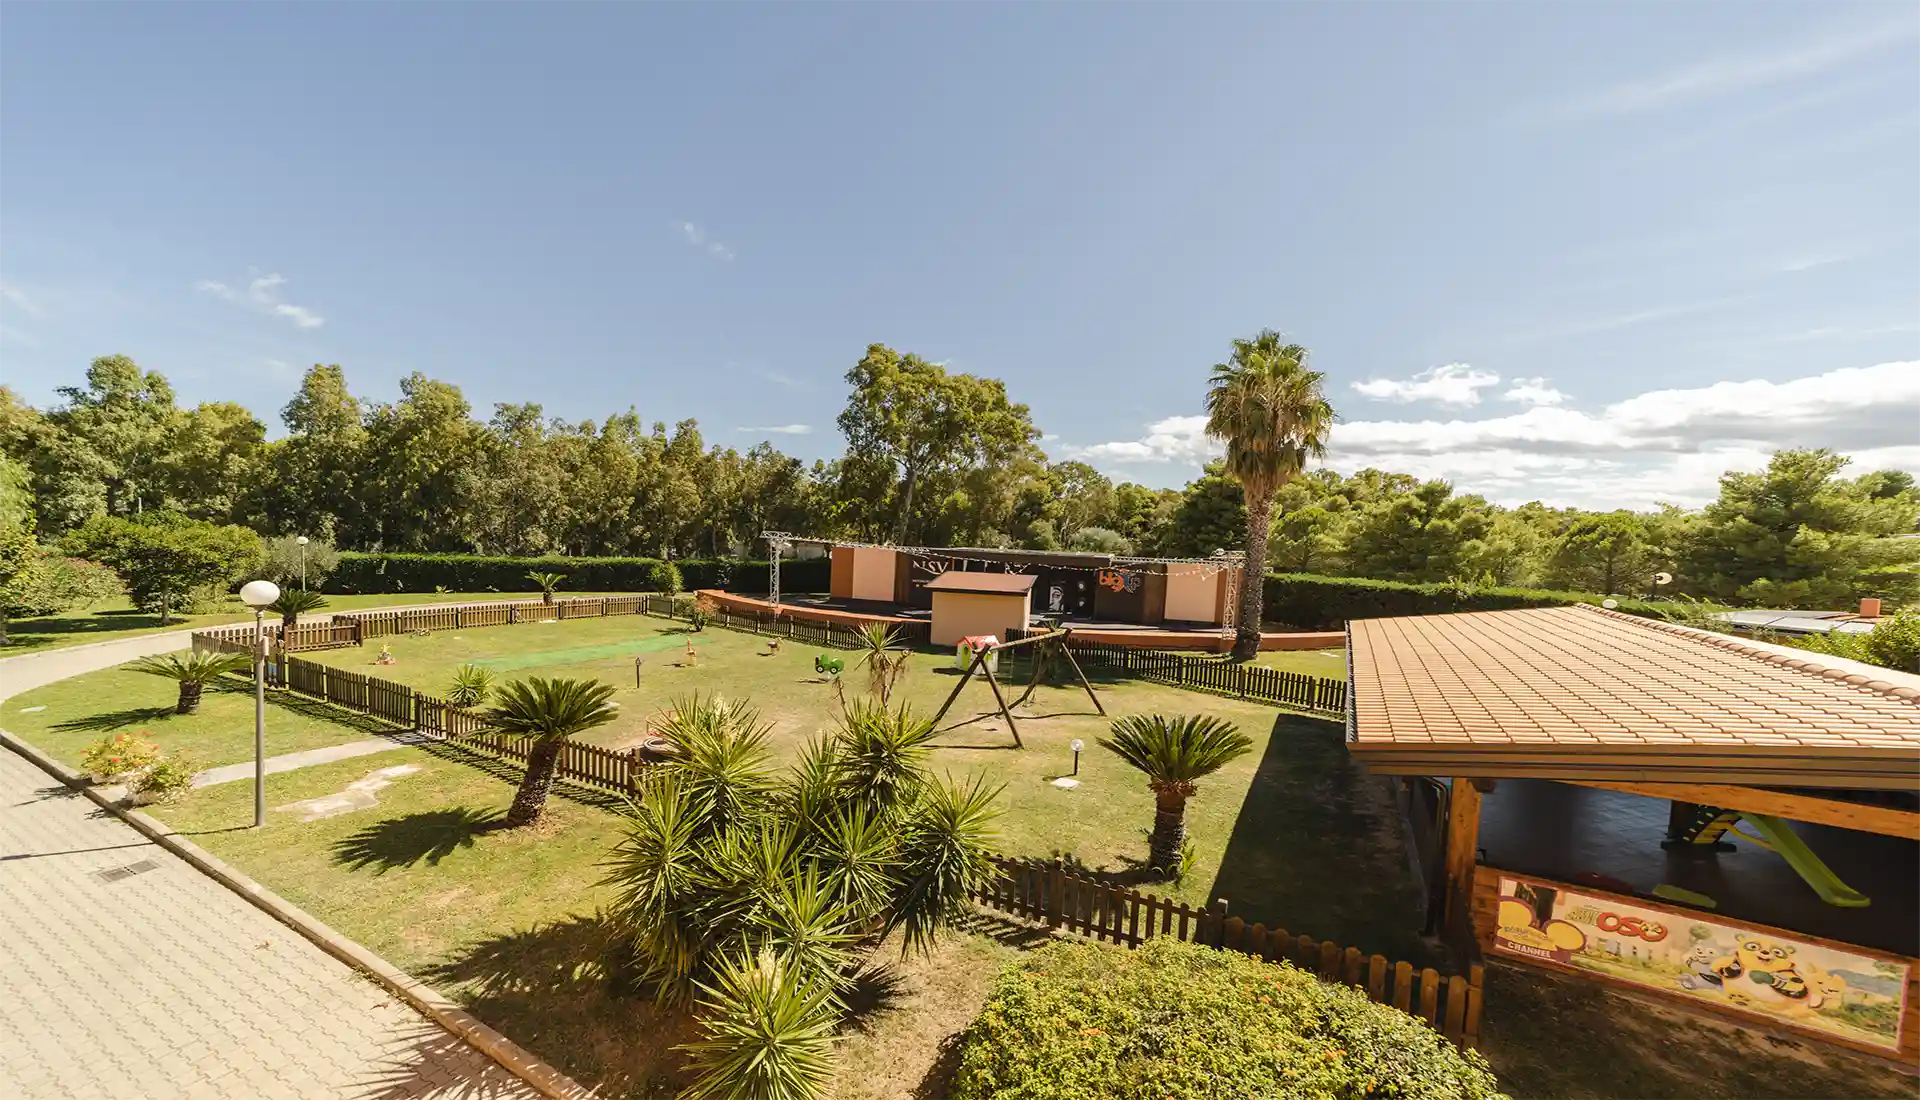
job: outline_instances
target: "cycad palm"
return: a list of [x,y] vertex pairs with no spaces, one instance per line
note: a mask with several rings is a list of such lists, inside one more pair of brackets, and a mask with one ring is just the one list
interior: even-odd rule
[[567,580],[564,573],[531,571],[526,574],[526,579],[534,583],[541,593],[544,604],[552,604],[554,600],[554,592]]
[[1214,716],[1188,716],[1172,719],[1156,715],[1130,715],[1112,722],[1112,736],[1099,742],[1128,764],[1144,773],[1156,800],[1156,818],[1150,841],[1150,866],[1165,873],[1177,868],[1185,838],[1184,810],[1187,800],[1196,792],[1197,782],[1250,750],[1253,743],[1232,724]]
[[612,721],[618,711],[609,703],[615,689],[596,681],[533,677],[508,683],[498,691],[496,704],[485,713],[490,728],[530,740],[525,775],[504,823],[508,829],[534,824],[540,819],[555,778],[557,762],[564,741],[572,735]]
[[1243,488],[1247,511],[1246,560],[1241,589],[1234,657],[1249,660],[1258,652],[1264,605],[1263,586],[1272,503],[1276,492],[1303,469],[1308,458],[1322,456],[1336,415],[1323,393],[1323,374],[1307,368],[1309,350],[1300,345],[1283,343],[1280,334],[1264,329],[1252,339],[1236,340],[1230,361],[1214,366],[1205,403],[1208,416],[1206,434],[1226,444],[1225,469]]
[[297,625],[299,616],[326,607],[328,602],[319,593],[306,589],[290,588],[282,591],[280,596],[266,609],[281,615],[283,627],[290,628]]
[[219,653],[208,651],[191,651],[144,657],[133,665],[136,670],[174,680],[178,683],[176,714],[194,714],[198,709],[205,684],[222,675],[247,668],[253,659],[247,653]]

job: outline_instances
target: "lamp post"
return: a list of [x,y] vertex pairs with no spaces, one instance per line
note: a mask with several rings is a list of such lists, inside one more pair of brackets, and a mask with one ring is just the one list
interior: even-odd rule
[[1071,741],[1071,748],[1074,757],[1072,775],[1077,776],[1080,759],[1080,755],[1084,748],[1084,741],[1076,738]]
[[297,537],[296,542],[300,549],[300,584],[303,591],[307,589],[306,557],[306,550],[309,540],[307,536],[301,535]]
[[254,654],[255,710],[255,745],[254,828],[264,827],[265,822],[264,768],[265,760],[264,729],[264,684],[266,653],[264,618],[265,609],[279,598],[280,590],[273,582],[256,579],[242,586],[240,593],[242,601],[255,612],[256,622]]

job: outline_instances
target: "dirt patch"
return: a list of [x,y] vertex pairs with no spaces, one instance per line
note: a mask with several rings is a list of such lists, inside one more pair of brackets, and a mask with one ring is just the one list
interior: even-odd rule
[[939,1098],[948,1095],[954,1042],[979,1012],[1001,967],[1018,956],[1014,949],[982,935],[956,934],[944,938],[929,955],[901,957],[891,941],[873,955],[873,966],[862,988],[877,990],[865,1012],[856,1017],[839,1045],[839,1069],[832,1095],[838,1100],[900,1100],[907,1097]]

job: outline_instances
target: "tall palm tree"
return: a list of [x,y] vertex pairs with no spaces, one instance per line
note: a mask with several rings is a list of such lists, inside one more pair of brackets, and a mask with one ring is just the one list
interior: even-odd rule
[[1246,558],[1240,593],[1234,659],[1251,660],[1259,649],[1264,603],[1264,580],[1272,502],[1277,491],[1302,471],[1308,458],[1322,456],[1336,415],[1323,393],[1323,374],[1308,369],[1309,350],[1298,344],[1284,344],[1279,333],[1265,329],[1251,339],[1236,339],[1230,361],[1214,366],[1206,398],[1207,434],[1226,443],[1226,469],[1243,487],[1247,513]]
[[861,654],[860,661],[868,670],[870,691],[877,696],[883,708],[889,699],[891,691],[904,671],[909,655],[900,645],[900,636],[891,624],[879,622],[865,622],[856,629],[856,638]]
[[596,681],[533,677],[510,682],[497,691],[496,704],[485,712],[489,727],[531,741],[525,774],[503,825],[511,829],[539,822],[554,782],[559,753],[565,740],[574,734],[612,721],[618,712],[610,703],[614,687]]
[[197,713],[205,684],[223,675],[248,668],[252,661],[251,655],[246,653],[221,653],[197,650],[145,657],[134,663],[135,670],[176,680],[178,684],[176,713],[184,715]]
[[1187,800],[1195,794],[1198,781],[1251,750],[1252,742],[1231,723],[1214,716],[1188,716],[1172,719],[1157,715],[1129,715],[1112,722],[1112,736],[1099,742],[1131,766],[1144,773],[1156,800],[1156,817],[1150,840],[1150,867],[1169,874],[1179,865],[1185,840],[1184,812]]

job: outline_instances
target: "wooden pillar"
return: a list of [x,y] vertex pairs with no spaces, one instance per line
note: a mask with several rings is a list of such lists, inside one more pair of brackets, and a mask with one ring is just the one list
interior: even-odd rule
[[1468,900],[1473,886],[1482,795],[1470,778],[1454,777],[1451,787],[1445,860],[1444,926],[1448,940],[1456,942],[1471,936]]

